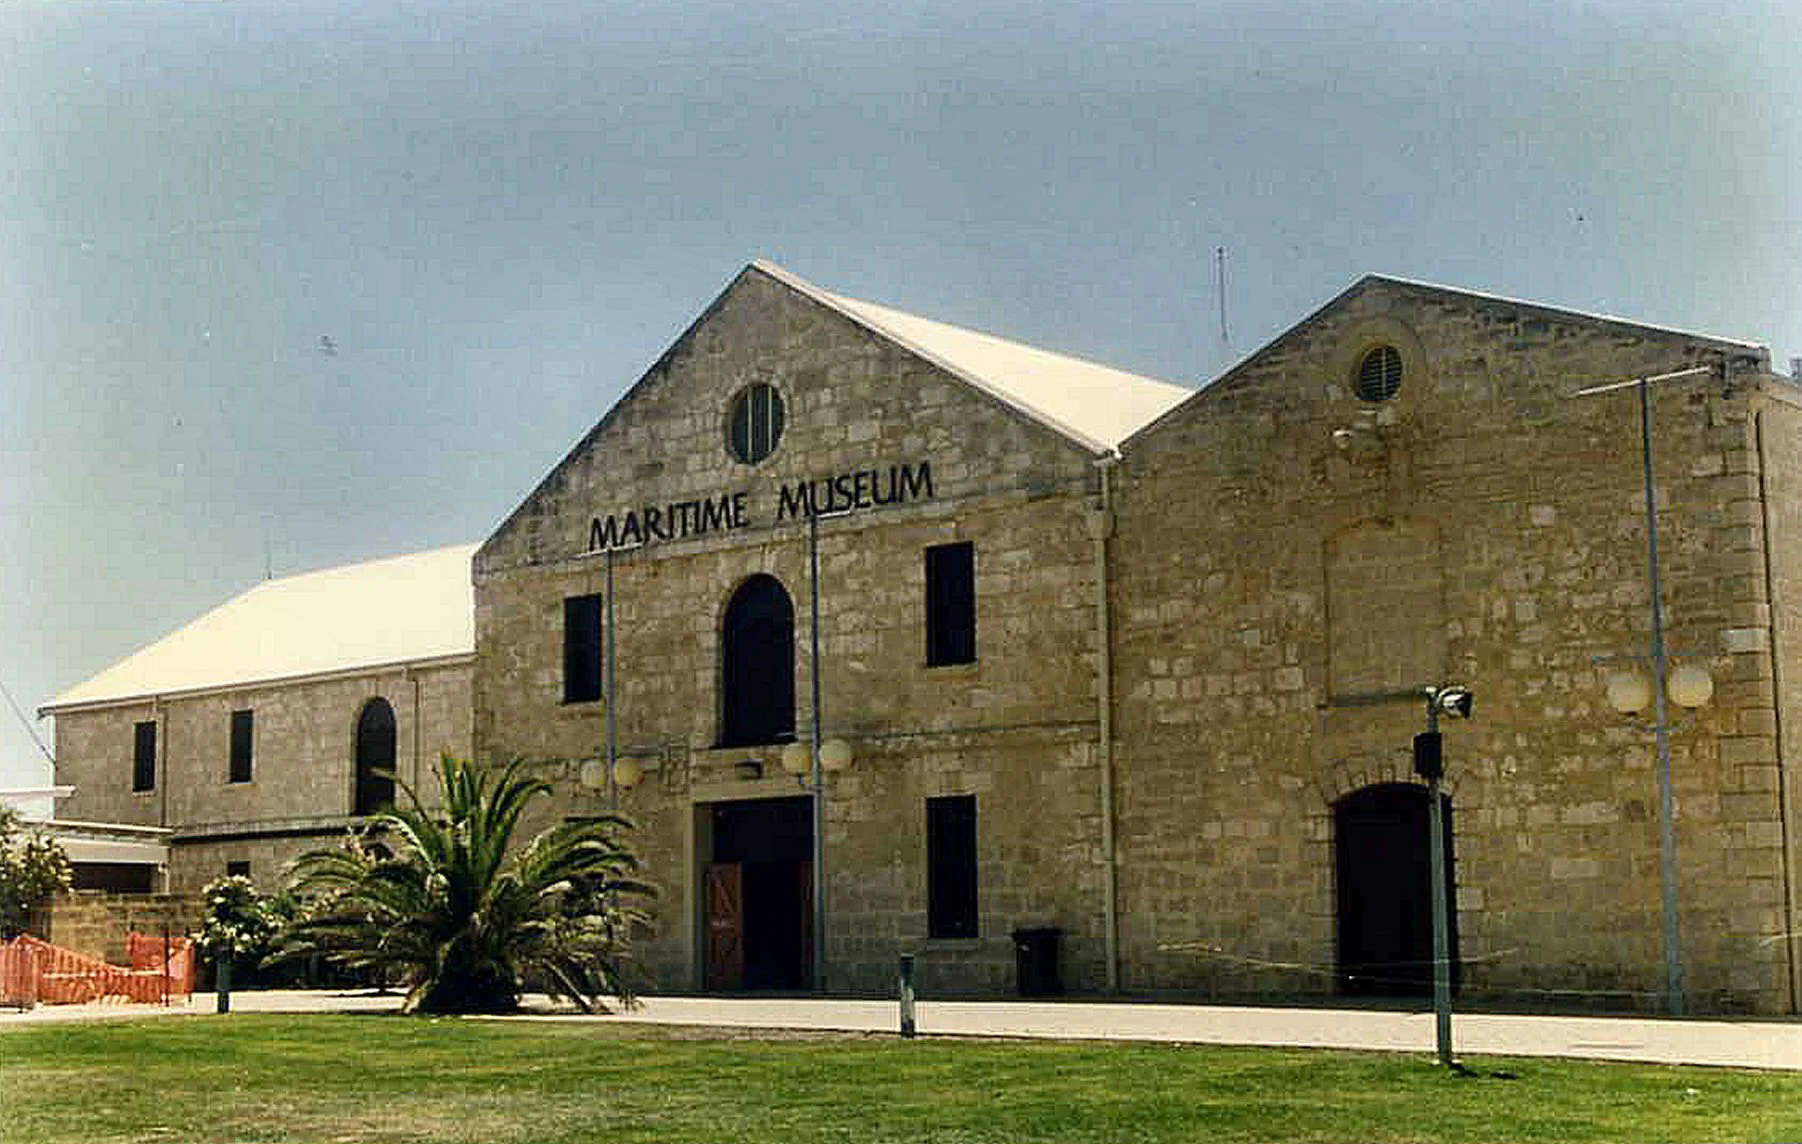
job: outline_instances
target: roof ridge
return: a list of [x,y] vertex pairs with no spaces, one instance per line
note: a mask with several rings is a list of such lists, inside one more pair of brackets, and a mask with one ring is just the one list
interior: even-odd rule
[[1768,350],[1768,346],[1763,343],[1653,322],[1601,311],[1591,311],[1544,301],[1539,301],[1470,288],[1385,273],[1368,272],[1353,283],[1353,287],[1369,282],[1379,282],[1449,294],[1490,302],[1527,308],[1563,316],[1626,326],[1752,350]]
[[[1107,364],[872,302],[831,292],[765,259],[754,259],[751,266],[948,373],[991,398],[1098,455],[1113,452],[1122,440],[1193,393],[1187,386],[1141,375]],[[1096,380],[1105,377],[1147,392],[1157,390],[1156,412],[1123,432],[1115,431],[1111,440],[1071,423],[1020,391],[1018,381],[986,376],[958,360],[942,346],[927,345],[897,323],[917,323],[953,337],[974,339],[1045,364],[1062,363],[1079,368]]]

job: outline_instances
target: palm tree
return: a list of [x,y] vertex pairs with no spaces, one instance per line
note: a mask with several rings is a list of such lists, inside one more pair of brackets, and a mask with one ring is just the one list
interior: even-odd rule
[[408,985],[407,1010],[432,1013],[495,1012],[515,1009],[527,981],[593,1012],[608,994],[633,1004],[624,972],[629,929],[646,918],[639,906],[653,891],[636,877],[638,861],[621,837],[631,823],[616,815],[564,822],[515,847],[512,836],[527,804],[552,789],[518,760],[498,771],[445,756],[437,767],[444,805],[427,809],[411,788],[401,785],[408,805],[379,813],[343,848],[314,851],[297,861],[289,887],[305,905],[298,918],[286,928],[271,961],[321,954],[331,961]]

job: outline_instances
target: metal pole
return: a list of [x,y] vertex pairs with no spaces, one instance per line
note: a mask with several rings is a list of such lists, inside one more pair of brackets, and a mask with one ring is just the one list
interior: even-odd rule
[[234,952],[229,947],[216,959],[215,972],[215,1010],[217,1014],[229,1014],[231,1005],[230,999],[232,984],[232,971]]
[[608,548],[605,555],[604,644],[605,761],[610,804],[611,810],[619,810],[619,790],[615,776],[616,756],[615,650],[614,561],[612,548]]
[[915,958],[910,954],[902,954],[900,960],[899,1001],[900,1035],[905,1039],[913,1039],[916,1033],[914,976]]
[[817,512],[808,513],[808,543],[810,603],[811,749],[811,789],[813,801],[813,978],[815,991],[822,993],[826,991],[824,840],[825,819],[821,754],[822,730],[818,524]]
[[[1453,1066],[1450,975],[1449,923],[1446,895],[1444,832],[1440,775],[1436,771],[1428,777],[1429,817],[1429,865],[1433,955],[1433,987],[1437,1052],[1439,1063],[1448,1068]],[[1438,691],[1429,691],[1427,706],[1427,731],[1431,734],[1438,732]]]
[[1644,491],[1647,533],[1653,678],[1652,689],[1657,774],[1660,793],[1660,843],[1663,928],[1666,968],[1667,1010],[1673,1015],[1681,1015],[1684,1008],[1683,969],[1679,930],[1674,827],[1674,806],[1670,738],[1665,683],[1667,676],[1667,656],[1661,604],[1662,597],[1651,420],[1650,379],[1642,379],[1638,386],[1641,417]]

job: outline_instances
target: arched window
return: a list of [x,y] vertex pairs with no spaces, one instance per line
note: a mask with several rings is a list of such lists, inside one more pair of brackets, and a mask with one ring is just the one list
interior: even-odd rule
[[792,740],[795,731],[794,612],[790,597],[780,582],[769,575],[757,574],[738,587],[726,609],[721,638],[722,723],[719,745],[723,747],[767,744]]
[[359,715],[356,734],[356,763],[353,814],[365,816],[393,806],[395,791],[394,773],[396,762],[396,723],[393,708],[386,700],[378,697],[367,701]]

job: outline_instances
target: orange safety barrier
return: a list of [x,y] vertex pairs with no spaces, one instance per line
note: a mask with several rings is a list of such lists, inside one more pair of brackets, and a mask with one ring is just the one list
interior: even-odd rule
[[166,939],[156,935],[128,934],[128,948],[132,966],[122,967],[24,935],[0,946],[0,1004],[28,1007],[37,1003],[64,1004],[115,1000],[139,1003],[164,1003],[191,995],[193,983],[193,947],[187,937]]
[[192,940],[186,937],[166,937],[133,932],[128,935],[128,948],[132,969],[140,972],[147,971],[167,977],[169,995],[184,997],[192,993],[195,974],[195,952]]
[[35,946],[22,940],[0,944],[0,1005],[28,1008],[36,1004],[38,972]]

